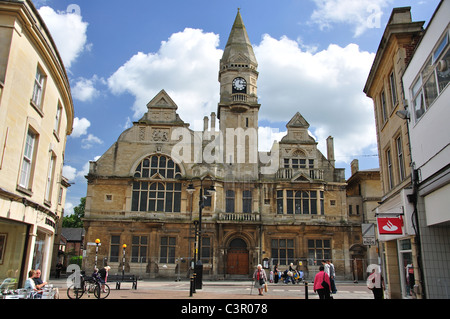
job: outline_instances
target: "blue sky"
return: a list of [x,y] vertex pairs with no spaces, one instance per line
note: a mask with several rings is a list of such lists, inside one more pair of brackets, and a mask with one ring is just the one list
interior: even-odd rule
[[273,140],[284,136],[286,123],[299,111],[310,124],[310,134],[316,138],[320,150],[326,156],[325,140],[330,135],[334,137],[336,167],[346,168],[346,177],[350,175],[349,163],[356,157],[362,169],[379,167],[372,101],[362,91],[388,19],[394,7],[411,6],[413,21],[429,21],[440,0],[407,1],[403,0],[171,0],[160,1],[148,0],[121,1],[113,0],[34,0],[57,45],[66,67],[71,85],[76,118],[72,135],[68,137],[65,156],[64,174],[74,184],[69,188],[66,203],[66,214],[70,214],[81,198],[86,195],[86,176],[89,161],[98,158],[114,143],[122,132],[145,113],[147,104],[161,89],[165,89],[178,106],[179,116],[194,129],[201,129],[204,116],[216,111],[219,99],[218,64],[239,7],[259,64],[258,94],[261,107],[259,114],[260,138],[260,149],[268,150]]

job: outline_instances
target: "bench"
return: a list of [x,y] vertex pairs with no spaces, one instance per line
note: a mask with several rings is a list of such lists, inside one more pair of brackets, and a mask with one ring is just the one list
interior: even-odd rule
[[132,289],[137,289],[137,276],[132,274],[128,274],[122,275],[117,274],[113,275],[108,275],[107,280],[109,282],[115,282],[116,284],[116,289],[120,290],[121,283],[124,282],[131,282],[132,284]]

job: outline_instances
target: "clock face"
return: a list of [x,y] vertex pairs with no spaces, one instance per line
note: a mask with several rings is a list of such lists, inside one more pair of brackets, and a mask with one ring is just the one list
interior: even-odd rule
[[246,83],[245,79],[241,77],[238,77],[234,79],[232,83],[234,89],[238,91],[242,91],[243,90],[246,88]]

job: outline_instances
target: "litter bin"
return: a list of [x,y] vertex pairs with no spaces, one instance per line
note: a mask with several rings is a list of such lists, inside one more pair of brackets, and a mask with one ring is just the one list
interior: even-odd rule
[[202,289],[202,281],[203,265],[201,261],[202,260],[198,260],[196,264],[195,263],[194,271],[196,275],[195,280],[195,289]]

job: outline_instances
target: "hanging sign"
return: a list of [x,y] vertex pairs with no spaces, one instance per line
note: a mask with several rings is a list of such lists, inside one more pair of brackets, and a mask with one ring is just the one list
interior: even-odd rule
[[402,235],[403,233],[403,221],[401,217],[377,217],[378,228],[379,234],[388,235],[392,234],[397,235]]

